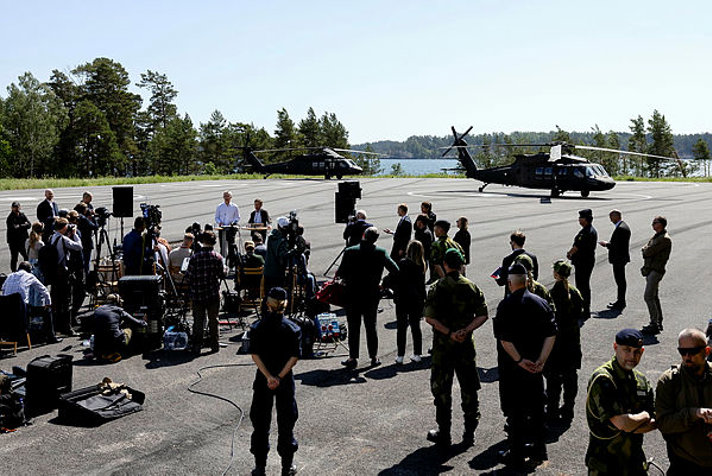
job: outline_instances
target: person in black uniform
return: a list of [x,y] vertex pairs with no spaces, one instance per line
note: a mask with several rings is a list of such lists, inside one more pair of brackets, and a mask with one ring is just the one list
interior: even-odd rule
[[363,237],[365,230],[373,226],[372,224],[366,221],[367,217],[365,210],[357,210],[353,220],[348,223],[344,231],[343,236],[347,247],[355,246],[359,244]]
[[545,412],[545,399],[542,372],[553,347],[557,330],[554,313],[544,299],[530,293],[527,289],[527,270],[520,264],[515,264],[508,271],[508,285],[512,294],[500,302],[493,325],[495,334],[503,351],[498,354],[498,363],[500,382],[500,396],[509,429],[509,450],[501,454],[503,462],[510,466],[518,467],[524,464],[526,439],[530,438],[533,444],[530,456],[534,461],[542,461],[547,459],[544,422]]
[[596,229],[592,226],[593,214],[591,209],[584,209],[579,211],[579,223],[582,228],[575,237],[572,248],[567,253],[567,258],[571,260],[575,268],[575,285],[582,295],[584,302],[584,318],[590,317],[591,295],[590,279],[595,263],[595,253],[598,237]]
[[255,468],[251,474],[259,476],[264,475],[269,449],[269,434],[273,401],[276,401],[278,432],[278,443],[277,450],[282,462],[282,475],[294,475],[298,469],[293,463],[293,457],[299,446],[292,432],[299,414],[295,397],[295,385],[292,369],[301,356],[301,331],[298,325],[283,316],[286,307],[287,293],[283,288],[275,287],[269,291],[266,301],[267,310],[261,319],[252,325],[250,331],[250,352],[257,367],[253,388],[253,398],[250,411],[250,417],[253,427],[250,450],[255,459]]
[[405,203],[401,203],[397,208],[397,212],[399,219],[395,232],[387,228],[383,232],[393,235],[393,243],[390,255],[391,259],[397,261],[405,256],[406,249],[410,240],[412,231],[412,224],[410,218],[407,214],[409,209]]
[[[107,304],[98,307],[94,312],[94,357],[116,361],[120,360],[122,352],[127,350],[132,337],[133,327],[147,327],[147,321],[137,319],[132,316],[121,308],[121,300],[119,296],[115,294],[111,294],[106,297]],[[113,354],[119,354],[118,358]]]
[[463,250],[464,253],[465,265],[470,265],[470,258],[471,236],[468,230],[468,218],[464,216],[460,216],[456,223],[458,230],[453,237],[453,241],[459,244]]
[[608,249],[608,261],[612,265],[614,278],[617,286],[617,297],[616,301],[609,303],[608,307],[614,310],[622,311],[626,306],[626,293],[627,285],[625,271],[625,267],[630,261],[629,247],[631,234],[630,228],[622,219],[622,213],[618,210],[614,209],[609,213],[609,217],[615,228],[611,236],[610,241],[599,241],[600,245]]
[[17,269],[18,255],[22,255],[23,261],[27,261],[28,255],[25,245],[31,225],[30,221],[20,209],[20,202],[14,201],[11,205],[11,211],[6,220],[7,230],[7,242],[9,246],[11,257],[11,271],[16,273]]
[[399,269],[395,262],[390,258],[384,249],[375,245],[379,235],[378,228],[370,227],[365,232],[361,244],[346,249],[340,266],[337,272],[337,277],[344,279],[348,330],[349,358],[341,363],[346,367],[352,369],[356,367],[359,354],[361,317],[363,319],[366,336],[368,351],[372,366],[381,365],[377,355],[378,350],[377,315],[378,305],[380,298],[380,291],[379,287],[384,267],[391,273],[397,273]]
[[497,284],[504,287],[505,291],[505,297],[509,295],[510,293],[508,285],[508,270],[513,263],[517,261],[517,257],[522,254],[526,254],[532,261],[532,276],[534,280],[538,280],[538,261],[536,256],[532,252],[525,251],[524,246],[526,239],[525,234],[520,230],[516,230],[510,234],[510,245],[512,252],[503,259],[502,265],[499,270],[499,276],[496,280]]
[[432,203],[428,201],[423,201],[421,204],[421,214],[425,215],[428,219],[427,224],[430,231],[434,234],[434,225],[437,220],[437,216],[432,210]]

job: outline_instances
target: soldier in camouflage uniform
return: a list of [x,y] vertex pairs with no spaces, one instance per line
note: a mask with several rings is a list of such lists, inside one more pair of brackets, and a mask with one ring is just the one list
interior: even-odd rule
[[529,255],[523,253],[515,257],[512,264],[521,264],[527,271],[527,288],[529,292],[542,298],[545,299],[553,311],[555,311],[555,304],[549,291],[544,285],[534,279],[533,274],[533,270],[534,266],[533,261]]
[[477,392],[481,388],[476,365],[476,354],[473,336],[473,331],[480,327],[488,318],[488,312],[484,295],[476,285],[460,274],[459,270],[464,262],[463,256],[459,251],[450,249],[446,252],[443,265],[447,275],[430,288],[424,311],[426,322],[433,327],[433,339],[431,381],[431,388],[434,398],[438,429],[428,432],[428,440],[446,447],[451,444],[451,393],[454,373],[456,374],[461,388],[461,396],[464,419],[463,443],[470,446],[474,441],[474,433],[479,421],[479,404]]
[[590,439],[586,457],[586,464],[589,469],[589,475],[608,475],[613,474],[625,476],[647,475],[647,465],[642,446],[643,434],[656,428],[656,423],[652,417],[654,410],[653,390],[645,376],[635,369],[644,353],[642,332],[632,329],[624,329],[616,334],[614,346],[615,354],[614,358],[594,371],[589,381],[586,405],[586,413],[590,434]]
[[443,278],[446,274],[443,268],[443,262],[446,252],[450,249],[457,249],[464,257],[464,253],[460,245],[450,238],[447,233],[448,233],[451,225],[447,220],[439,220],[435,222],[434,228],[436,239],[431,246],[430,261],[435,273],[435,279]]

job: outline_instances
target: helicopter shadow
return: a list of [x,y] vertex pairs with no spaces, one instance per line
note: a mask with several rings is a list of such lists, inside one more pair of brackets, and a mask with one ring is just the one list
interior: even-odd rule
[[585,197],[570,195],[569,196],[563,195],[553,198],[548,194],[526,193],[522,193],[502,191],[490,191],[480,192],[476,190],[443,190],[432,192],[438,194],[455,196],[459,195],[476,196],[498,196],[505,197],[528,198],[542,200],[578,200],[609,201],[613,199],[607,197]]

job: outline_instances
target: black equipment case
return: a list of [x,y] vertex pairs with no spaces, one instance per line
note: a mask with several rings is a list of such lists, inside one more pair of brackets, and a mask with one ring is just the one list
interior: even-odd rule
[[124,387],[131,395],[131,400],[123,393],[112,393],[105,395],[99,385],[79,389],[75,391],[61,395],[59,402],[59,409],[58,416],[62,421],[79,426],[98,426],[108,421],[116,419],[129,414],[141,411],[145,398],[145,394],[129,387]]
[[73,356],[60,354],[56,356],[45,355],[34,359],[28,364],[26,374],[26,395],[25,402],[28,414],[35,415],[48,412],[56,408],[61,394],[72,391],[72,377],[73,373],[72,362]]

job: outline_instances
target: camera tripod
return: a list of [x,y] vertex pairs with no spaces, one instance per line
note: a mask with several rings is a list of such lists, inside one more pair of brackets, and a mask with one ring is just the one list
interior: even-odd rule
[[347,242],[336,257],[329,266],[326,270],[323,275],[326,277],[330,277],[328,275],[330,271],[337,263],[343,255],[345,251],[348,247],[348,242]]

